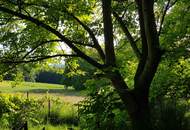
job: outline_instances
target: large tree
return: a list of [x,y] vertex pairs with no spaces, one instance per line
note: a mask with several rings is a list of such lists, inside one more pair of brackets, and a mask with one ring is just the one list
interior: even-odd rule
[[[152,0],[80,0],[0,0],[0,21],[1,49],[2,47],[0,63],[4,68],[8,64],[16,65],[22,63],[28,63],[56,57],[80,57],[101,71],[104,76],[111,80],[113,86],[126,106],[126,108],[131,118],[135,130],[151,130],[149,103],[149,90],[164,51],[160,47],[159,37],[162,33],[162,28],[164,24],[164,20],[168,10],[171,11],[171,7],[178,1],[170,0],[166,1],[160,0],[156,1]],[[131,90],[120,71],[117,58],[118,46],[124,43],[129,43],[138,61],[138,65],[134,77],[134,84]],[[72,51],[68,52],[64,50],[60,44],[66,44]],[[91,55],[85,51],[90,48],[98,53]],[[55,45],[60,45],[59,51],[55,51]]]

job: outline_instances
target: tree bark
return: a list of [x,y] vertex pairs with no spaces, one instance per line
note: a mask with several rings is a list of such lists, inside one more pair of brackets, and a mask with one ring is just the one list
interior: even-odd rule
[[113,28],[112,17],[111,4],[112,0],[102,0],[102,7],[103,19],[104,31],[105,51],[105,62],[107,66],[113,66],[111,67],[115,66],[116,62],[115,54],[114,50],[113,35]]
[[[134,90],[135,99],[136,105],[137,103],[137,108],[135,112],[134,111],[133,115],[129,115],[131,116],[132,124],[134,130],[152,130],[153,128],[152,129],[151,117],[149,105],[149,101],[148,97],[149,91],[147,90]],[[151,86],[147,86],[145,87],[149,87]]]
[[128,90],[128,88],[124,80],[118,71],[117,70],[114,74],[113,76],[112,74],[111,80],[114,87],[118,93],[121,99],[126,106],[126,108],[131,119],[133,130],[152,130],[152,128],[150,118],[150,113],[148,97],[148,93],[147,91],[143,92],[144,91],[131,90],[133,91]]
[[154,4],[154,0],[136,0],[137,8],[138,6],[139,23],[141,31],[142,51],[142,55],[140,58],[138,68],[136,74],[134,78],[134,88],[131,92],[128,88],[124,80],[120,74],[118,73],[120,72],[115,72],[111,79],[113,85],[119,94],[126,107],[132,122],[133,130],[153,130],[153,127],[151,121],[151,117],[148,98],[149,96],[149,89],[151,85],[151,83],[157,70],[161,57],[162,54],[159,45],[159,40],[155,22],[153,7]]

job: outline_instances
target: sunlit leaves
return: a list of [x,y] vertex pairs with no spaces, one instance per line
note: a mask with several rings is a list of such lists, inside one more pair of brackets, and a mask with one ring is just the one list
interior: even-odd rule
[[[163,34],[161,37],[161,43],[168,47],[169,48],[175,46],[177,42],[182,39],[185,38],[185,39],[189,37],[188,35],[190,34],[190,26],[189,22],[190,18],[189,6],[188,6],[189,1],[184,2],[182,1],[178,2],[176,4],[171,10],[167,16],[164,23]],[[182,41],[181,43],[183,43]]]
[[159,67],[158,72],[157,72],[151,88],[150,99],[153,100],[159,100],[163,98],[189,98],[190,94],[189,92],[189,88],[190,82],[189,83],[190,75],[190,68],[189,63],[190,65],[190,59],[181,58],[174,63],[171,61],[163,61]]

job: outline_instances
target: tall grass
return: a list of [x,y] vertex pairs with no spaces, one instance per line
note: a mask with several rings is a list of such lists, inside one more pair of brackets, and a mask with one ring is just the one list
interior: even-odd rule
[[69,125],[61,125],[55,126],[49,124],[45,125],[33,126],[29,127],[29,130],[43,130],[41,129],[45,127],[45,130],[69,130],[70,129],[79,130],[79,128],[75,126]]
[[43,123],[45,124],[49,123],[47,124],[58,125],[62,125],[66,124],[73,125],[77,126],[78,124],[77,109],[75,105],[74,107],[74,105],[70,103],[66,103],[61,101],[58,99],[52,99],[54,100],[50,100],[50,108],[47,102],[46,103],[45,107],[42,109],[41,110],[40,114],[39,116],[44,119]]
[[[46,129],[52,130],[56,129],[63,130],[68,128],[72,128],[73,126],[77,127],[78,124],[77,109],[72,103],[68,103],[64,102],[58,98],[53,97],[48,94],[45,94],[47,95],[36,100],[40,102],[41,106],[37,108],[35,108],[35,110],[38,109],[34,115],[35,116],[35,120],[37,119],[38,124],[33,124],[33,123],[29,121],[30,128],[34,127],[34,129],[38,129],[39,128],[41,130],[41,128],[44,124],[47,128]],[[21,101],[23,100],[24,102],[26,98],[20,98],[21,96],[23,94],[17,94],[13,96],[9,94],[0,94],[1,95],[7,97],[18,97],[16,96],[20,97],[15,99]],[[0,130],[6,130],[6,128],[4,127],[3,129],[4,124],[0,124]],[[28,101],[33,101],[32,97],[28,99]],[[1,123],[4,121],[0,118]],[[9,124],[5,126],[9,126]],[[17,122],[19,123],[18,119]],[[22,123],[22,122],[23,121],[19,122]],[[36,126],[31,126],[34,125]],[[27,118],[26,120],[28,120]]]

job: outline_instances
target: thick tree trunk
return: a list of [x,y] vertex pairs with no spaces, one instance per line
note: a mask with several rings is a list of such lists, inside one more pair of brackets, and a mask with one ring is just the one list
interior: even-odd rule
[[134,115],[131,117],[133,130],[153,130],[151,121],[150,117],[150,113],[149,108],[145,108],[141,107],[141,109],[139,106],[139,112],[138,110],[135,114],[135,117]]
[[134,78],[134,89],[130,90],[124,80],[119,71],[114,69],[117,68],[116,64],[113,42],[113,35],[111,17],[111,0],[102,0],[103,6],[104,27],[105,45],[106,61],[106,65],[109,66],[109,70],[105,68],[105,72],[109,76],[115,89],[116,89],[124,104],[125,104],[133,125],[133,130],[153,130],[151,121],[148,96],[149,98],[149,89],[154,76],[157,70],[161,57],[161,53],[159,43],[159,39],[156,26],[154,14],[154,0],[136,0],[136,2],[138,9],[139,21],[141,37],[142,45],[142,53],[139,58],[140,59],[138,67],[136,74]]
[[135,102],[136,100],[137,107],[136,111],[131,115],[129,116],[131,116],[132,124],[134,130],[152,130],[152,127],[151,118],[149,104],[148,96],[148,92],[144,92],[138,93],[139,92],[135,93]]
[[131,91],[127,89],[127,86],[122,77],[119,73],[120,72],[116,72],[111,79],[112,83],[114,87],[117,91],[126,107],[132,123],[133,130],[152,130],[150,115],[149,103],[148,98],[148,91],[142,92],[144,91],[134,91],[136,90]]

